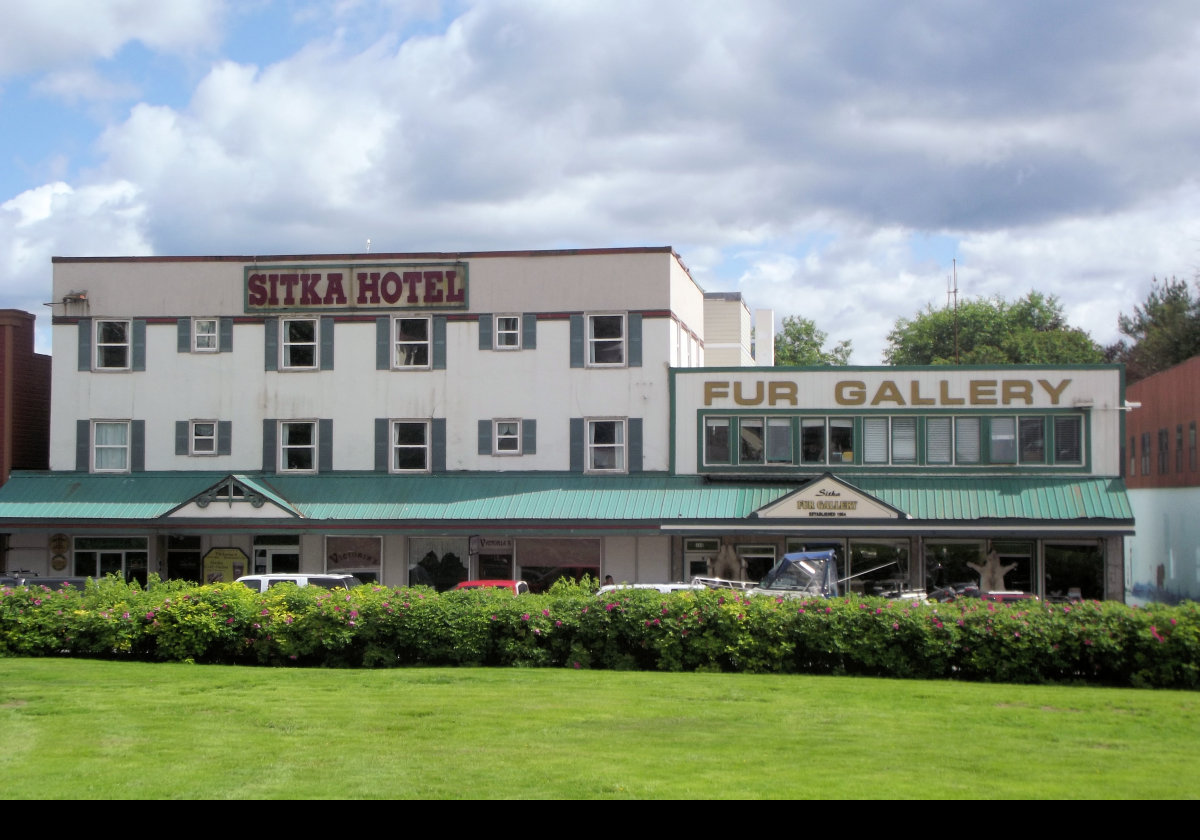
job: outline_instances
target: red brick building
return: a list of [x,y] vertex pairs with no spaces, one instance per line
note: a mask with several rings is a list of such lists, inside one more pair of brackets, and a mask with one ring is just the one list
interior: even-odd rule
[[34,332],[35,316],[19,310],[3,309],[0,313],[0,485],[7,481],[11,469],[46,470],[49,466],[49,445],[51,356],[34,353]]
[[1200,355],[1127,387],[1127,400],[1141,406],[1128,413],[1126,427],[1125,468],[1128,489],[1200,486],[1200,465],[1197,452],[1197,426],[1200,416]]

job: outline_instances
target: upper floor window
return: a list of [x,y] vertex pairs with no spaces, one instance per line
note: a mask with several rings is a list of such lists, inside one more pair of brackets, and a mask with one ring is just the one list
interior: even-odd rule
[[97,320],[95,328],[95,354],[94,367],[98,370],[129,370],[131,366],[131,322],[126,320]]
[[391,449],[390,472],[427,472],[430,468],[430,423],[426,420],[393,420],[391,424]]
[[494,350],[521,350],[521,315],[507,314],[509,315],[496,315],[494,325]]
[[192,348],[194,352],[215,352],[219,351],[218,320],[214,318],[198,318],[193,320],[192,329]]
[[1150,475],[1151,467],[1151,436],[1149,432],[1143,432],[1141,443],[1141,471],[1142,475]]
[[427,317],[397,317],[394,322],[394,368],[415,368],[426,369],[431,366],[431,319]]
[[92,469],[96,472],[128,472],[130,468],[130,421],[94,421],[92,429],[93,452],[92,457]]
[[1058,416],[1054,418],[1054,463],[1059,464],[1081,464],[1083,460],[1082,431],[1082,417],[1077,416]]
[[587,366],[622,366],[626,363],[625,342],[625,316],[621,314],[610,315],[587,315]]
[[1176,446],[1175,471],[1179,473],[1183,472],[1183,424],[1178,424],[1176,428]]
[[190,426],[190,454],[195,455],[217,455],[217,421],[191,421]]
[[281,370],[309,370],[318,368],[319,351],[318,332],[318,320],[314,318],[286,318],[281,321],[280,364]]
[[520,455],[522,451],[522,421],[518,419],[494,420],[494,441],[493,454],[500,455]]
[[317,468],[318,433],[316,421],[281,421],[279,430],[280,462],[280,472],[315,472]]
[[588,420],[586,426],[586,455],[585,470],[591,472],[622,472],[626,471],[625,446],[625,421],[617,419],[609,420]]
[[1192,472],[1197,470],[1197,434],[1195,421],[1189,423],[1189,468]]

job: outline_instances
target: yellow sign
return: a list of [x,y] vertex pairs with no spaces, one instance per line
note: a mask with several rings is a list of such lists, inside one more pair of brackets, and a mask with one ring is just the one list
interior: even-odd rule
[[225,548],[213,548],[203,557],[203,583],[211,583],[223,581],[233,581],[247,573],[248,557],[241,549],[227,547]]

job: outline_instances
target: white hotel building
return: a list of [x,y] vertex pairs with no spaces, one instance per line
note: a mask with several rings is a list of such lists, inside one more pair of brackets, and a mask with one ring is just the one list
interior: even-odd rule
[[[48,576],[105,574],[213,579],[251,572],[346,570],[393,585],[480,577],[528,579],[535,589],[564,574],[612,575],[618,580],[663,582],[701,573],[756,577],[789,548],[833,547],[861,590],[971,574],[969,563],[1000,565],[1003,585],[1048,595],[1075,589],[1094,597],[1122,596],[1122,540],[1133,524],[1120,472],[1123,386],[1120,368],[799,369],[756,366],[749,349],[750,314],[738,295],[703,293],[672,249],[663,247],[579,251],[54,259],[51,471],[18,473],[0,491],[0,521],[9,567]],[[770,334],[769,317],[760,316],[760,338]]]

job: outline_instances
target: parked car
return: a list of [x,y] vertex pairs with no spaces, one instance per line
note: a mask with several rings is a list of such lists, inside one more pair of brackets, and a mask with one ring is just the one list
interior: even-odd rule
[[486,588],[502,588],[511,590],[515,596],[530,592],[530,586],[524,581],[496,579],[483,579],[463,581],[454,586],[452,590],[462,590]]
[[282,584],[292,584],[300,587],[313,586],[328,589],[343,588],[347,589],[361,585],[360,581],[352,575],[346,574],[284,574],[262,574],[248,575],[237,578],[236,582],[241,583],[253,590],[260,592],[266,592],[269,588]]

